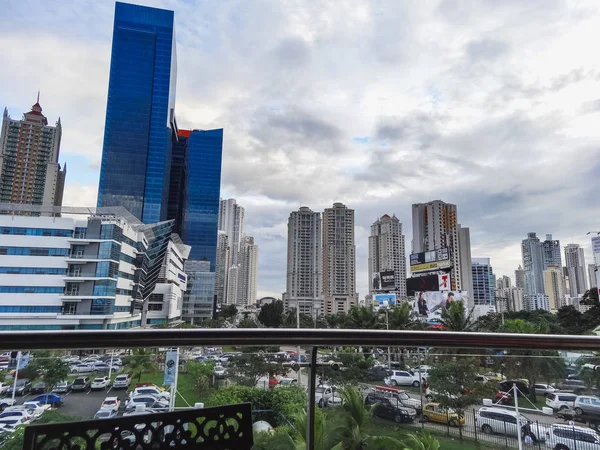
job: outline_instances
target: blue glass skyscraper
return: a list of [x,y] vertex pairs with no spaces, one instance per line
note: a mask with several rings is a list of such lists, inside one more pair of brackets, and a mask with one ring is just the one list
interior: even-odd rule
[[98,206],[123,206],[145,223],[153,223],[167,219],[172,136],[176,128],[174,112],[176,75],[176,55],[173,11],[159,9],[116,2],[106,120],[98,199]]

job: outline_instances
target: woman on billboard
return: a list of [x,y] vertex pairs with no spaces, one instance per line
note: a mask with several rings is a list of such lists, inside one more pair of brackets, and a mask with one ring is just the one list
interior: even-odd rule
[[425,297],[425,292],[421,292],[420,291],[419,296],[417,303],[418,311],[419,311],[419,315],[428,316],[429,312],[429,311]]

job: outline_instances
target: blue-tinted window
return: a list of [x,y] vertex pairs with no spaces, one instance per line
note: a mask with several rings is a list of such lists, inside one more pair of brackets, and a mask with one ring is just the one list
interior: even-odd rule
[[121,245],[113,242],[100,242],[98,250],[98,259],[112,259],[119,262],[121,247]]
[[166,219],[169,183],[171,142],[170,115],[174,108],[176,65],[173,12],[129,4],[116,3],[108,98],[98,200],[98,206],[123,206],[145,223],[153,223]]
[[118,274],[118,263],[110,261],[102,261],[97,263],[96,268],[95,277],[105,277],[116,278]]
[[61,306],[32,306],[0,305],[0,313],[61,313]]
[[58,325],[0,325],[0,330],[5,331],[14,331],[21,330],[19,331],[30,330],[60,330],[62,326]]
[[37,236],[60,237],[73,237],[73,229],[59,229],[37,228],[8,227],[0,227],[0,234],[9,235],[20,235]]
[[96,296],[110,296],[114,297],[116,294],[116,281],[108,280],[98,280],[94,282],[93,295]]
[[51,287],[39,286],[0,286],[0,293],[31,293],[54,294],[61,294],[65,291],[63,287],[49,286]]
[[114,312],[130,312],[131,308],[130,306],[115,306],[114,308]]
[[79,329],[84,330],[95,330],[104,329],[102,324],[81,324],[80,326],[79,324]]
[[66,269],[62,268],[56,268],[34,267],[0,267],[0,274],[25,274],[48,275],[66,275]]
[[63,248],[43,248],[21,247],[0,247],[0,255],[9,255],[32,256],[67,256],[69,253],[69,249]]
[[90,311],[90,315],[106,315],[114,313],[114,299],[93,299]]

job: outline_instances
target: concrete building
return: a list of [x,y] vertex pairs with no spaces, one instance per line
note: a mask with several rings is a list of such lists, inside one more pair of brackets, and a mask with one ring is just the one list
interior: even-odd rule
[[[178,322],[181,318],[182,293],[188,287],[183,265],[191,248],[182,244],[178,236],[171,233],[174,223],[144,224],[121,207],[97,208],[52,207],[2,204],[1,209],[10,211],[11,215],[0,215],[0,330],[17,330],[121,329]],[[79,217],[57,217],[66,214]]]
[[565,248],[565,265],[568,276],[569,286],[569,292],[571,297],[575,297],[584,294],[588,287],[586,278],[584,250],[577,244],[568,244]]
[[228,269],[231,265],[230,260],[230,248],[227,234],[223,231],[219,230],[218,234],[216,259],[215,278],[215,296],[217,304],[221,305],[226,303],[226,300]]
[[515,270],[515,287],[523,289],[525,289],[525,272],[521,265],[520,264],[517,270]]
[[323,314],[323,235],[321,213],[312,211],[307,207],[301,207],[298,211],[294,211],[289,215],[288,223],[286,291],[283,295],[284,308],[287,310],[291,308],[299,308],[301,313],[315,317]]
[[553,265],[549,265],[543,273],[545,291],[548,298],[549,310],[554,313],[558,311],[561,307],[565,305],[565,286],[562,268],[559,266]]
[[220,200],[218,227],[219,230],[225,232],[228,237],[228,239],[230,250],[230,260],[232,265],[238,263],[238,255],[243,236],[244,236],[244,219],[245,211],[243,207],[237,204],[235,199],[231,198],[231,199]]
[[561,251],[560,246],[560,240],[552,240],[552,234],[546,234],[546,240],[541,243],[542,247],[542,252],[543,268],[544,272],[550,266],[562,267]]
[[496,279],[496,288],[499,289],[510,289],[511,287],[511,279],[507,276],[505,275]]
[[48,120],[42,113],[38,95],[38,100],[32,107],[30,111],[24,114],[22,120],[12,119],[5,107],[0,138],[0,202],[52,206],[58,206],[62,205],[64,186],[66,174],[66,164],[63,170],[58,163],[62,130],[60,117],[54,127],[48,125]]
[[594,287],[598,288],[597,276],[596,273],[596,264],[588,264],[588,274],[590,289]]
[[323,214],[323,274],[324,314],[334,314],[347,311],[358,304],[358,294],[356,290],[356,254],[354,234],[354,210],[347,208],[343,203],[334,203],[332,208],[326,208]]
[[541,309],[549,311],[549,305],[548,296],[544,294],[525,294],[524,299],[524,305],[526,310],[531,311]]
[[522,254],[525,288],[525,295],[544,294],[543,271],[543,266],[542,249],[540,241],[535,232],[531,232],[527,234],[527,238],[522,241]]
[[186,321],[192,324],[197,324],[208,318],[213,318],[215,313],[216,303],[214,299],[215,273],[210,270],[210,261],[197,261],[193,260],[186,262],[185,269],[188,279],[188,288],[184,295],[183,302],[183,315]]
[[383,289],[375,289],[372,282],[373,274],[378,274],[381,272],[390,271],[394,271],[394,286],[390,289],[385,289],[386,291],[393,292],[397,294],[398,299],[407,299],[406,280],[406,266],[405,237],[402,233],[402,224],[394,214],[392,217],[386,214],[371,225],[371,236],[369,236],[369,257],[368,261],[369,293],[373,294],[381,291]]
[[226,305],[241,305],[241,303],[238,303],[239,281],[239,266],[236,264],[234,264],[229,267],[227,276]]
[[490,260],[490,258],[472,258],[472,268],[473,290],[471,294],[474,306],[483,305],[494,307],[496,302],[495,299],[495,286],[496,282]]
[[524,292],[522,288],[512,287],[508,286],[508,287],[497,288],[495,291],[496,308],[497,312],[513,312],[522,311],[524,308]]
[[237,304],[243,306],[251,305],[256,303],[257,281],[258,259],[258,247],[254,242],[254,238],[250,236],[243,236],[238,259],[238,287]]
[[473,288],[472,283],[472,277],[470,235],[469,228],[463,227],[458,223],[457,210],[456,205],[447,203],[440,200],[436,200],[428,203],[418,204],[412,204],[413,237],[412,248],[413,253],[417,253],[445,248],[449,249],[452,266],[451,271],[451,285],[453,290],[462,290],[471,293]]

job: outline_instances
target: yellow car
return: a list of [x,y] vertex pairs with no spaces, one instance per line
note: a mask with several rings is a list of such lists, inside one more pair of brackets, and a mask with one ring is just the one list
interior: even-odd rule
[[464,425],[465,421],[464,416],[459,418],[458,414],[451,409],[447,409],[443,407],[438,403],[428,403],[424,406],[422,414],[423,418],[424,423],[428,421],[445,424],[452,426]]

